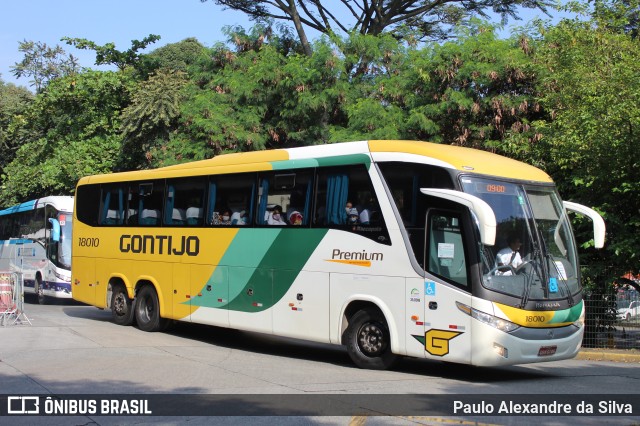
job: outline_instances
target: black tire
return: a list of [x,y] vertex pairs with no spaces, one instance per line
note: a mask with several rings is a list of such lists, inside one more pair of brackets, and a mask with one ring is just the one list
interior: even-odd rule
[[390,333],[384,315],[376,309],[364,309],[356,312],[350,319],[348,328],[345,333],[347,350],[352,360],[358,367],[367,369],[382,370],[389,368],[396,362],[398,357],[391,352]]
[[134,310],[135,314],[135,319],[139,328],[144,331],[151,332],[156,332],[165,329],[168,324],[168,320],[160,317],[159,303],[157,294],[154,288],[150,285],[146,285],[141,288],[136,296],[136,301]]
[[133,300],[129,298],[126,289],[123,285],[114,285],[112,289],[111,303],[110,301],[112,316],[113,320],[116,324],[124,326],[129,326],[133,324],[134,320],[134,311]]
[[42,283],[41,277],[37,277],[36,280],[34,289],[36,297],[38,304],[42,305],[46,305],[48,302],[48,298],[44,293],[44,289]]

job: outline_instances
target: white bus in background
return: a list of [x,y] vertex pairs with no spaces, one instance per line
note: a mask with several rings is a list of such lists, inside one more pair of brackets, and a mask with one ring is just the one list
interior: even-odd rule
[[23,274],[25,294],[35,294],[40,305],[46,303],[48,298],[71,299],[71,234],[72,226],[73,196],[50,196],[19,204],[0,211],[0,270],[15,272]]

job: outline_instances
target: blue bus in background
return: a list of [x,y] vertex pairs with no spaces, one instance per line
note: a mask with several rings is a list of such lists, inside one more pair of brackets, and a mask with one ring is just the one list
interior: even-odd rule
[[44,305],[48,298],[71,299],[71,252],[72,242],[71,238],[73,206],[74,200],[72,196],[50,196],[19,204],[0,211],[0,271],[21,273],[24,280],[24,293],[36,295],[39,303]]

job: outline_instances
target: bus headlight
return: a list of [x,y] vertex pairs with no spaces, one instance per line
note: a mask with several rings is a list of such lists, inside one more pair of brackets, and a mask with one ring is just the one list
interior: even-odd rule
[[508,333],[513,331],[520,327],[520,326],[509,321],[505,320],[475,309],[468,306],[459,302],[456,302],[458,309],[475,319],[481,322]]

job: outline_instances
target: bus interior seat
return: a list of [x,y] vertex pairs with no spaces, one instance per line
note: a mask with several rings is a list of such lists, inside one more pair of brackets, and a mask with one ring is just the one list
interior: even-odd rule
[[189,225],[198,225],[202,223],[203,213],[203,208],[195,207],[189,207],[186,211],[186,223]]
[[104,224],[108,225],[112,225],[120,223],[120,219],[121,219],[120,215],[118,211],[114,209],[109,209],[105,218],[104,223]]
[[186,221],[186,214],[184,210],[185,209],[173,208],[172,219],[172,224],[181,225],[179,224],[184,224]]
[[157,225],[158,223],[158,219],[160,216],[160,211],[156,209],[143,209],[141,216],[140,224],[143,225]]

